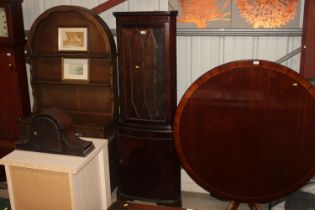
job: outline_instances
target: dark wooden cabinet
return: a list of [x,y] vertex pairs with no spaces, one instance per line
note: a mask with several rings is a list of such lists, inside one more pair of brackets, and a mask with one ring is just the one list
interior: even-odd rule
[[[21,5],[23,1],[19,0],[0,0],[0,15],[1,21],[0,25],[1,29],[0,36],[0,96],[1,100],[0,105],[0,155],[1,157],[10,152],[15,148],[15,143],[18,138],[20,131],[19,133],[18,119],[30,113],[30,109],[26,70],[25,66],[24,51],[25,38],[24,33],[22,9]],[[4,181],[5,177],[3,167],[0,171],[0,181]]]
[[304,14],[303,27],[302,46],[300,70],[300,71],[303,76],[308,79],[315,79],[315,61],[314,57],[315,53],[315,21],[314,23],[315,15],[315,1],[309,0],[305,0]]
[[180,168],[173,144],[172,131],[172,124],[176,106],[176,18],[177,12],[115,12],[117,27],[117,36],[119,68],[119,106],[120,110],[118,120],[118,146],[120,161],[121,182],[118,189],[118,198],[123,199],[131,199],[148,200],[167,205],[180,205],[181,201],[180,192]]
[[77,134],[84,137],[105,138],[109,139],[109,148],[111,176],[111,182],[112,190],[117,184],[117,178],[116,170],[118,163],[118,158],[116,155],[116,148],[114,124],[117,112],[115,87],[116,79],[116,48],[113,36],[110,30],[104,21],[96,14],[90,10],[82,7],[74,6],[58,6],[47,10],[38,17],[33,24],[29,33],[27,45],[27,54],[31,67],[31,84],[33,89],[34,103],[33,111],[37,112],[52,108],[57,108],[61,109],[71,116]]

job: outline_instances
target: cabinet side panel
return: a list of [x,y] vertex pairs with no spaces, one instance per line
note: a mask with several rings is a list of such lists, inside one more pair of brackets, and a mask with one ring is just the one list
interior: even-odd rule
[[8,192],[10,201],[11,209],[13,210],[17,209],[15,207],[15,201],[13,191],[12,183],[11,178],[10,167],[6,165],[5,168],[5,172],[7,180]]
[[[71,198],[69,181],[67,173],[62,173],[40,170],[17,167],[10,167],[10,172],[12,188],[16,210],[34,209],[57,210],[55,209],[71,210]],[[36,184],[34,184],[34,180],[36,180]]]
[[[75,203],[75,210],[85,210],[90,209],[105,210],[110,204],[110,194],[108,162],[104,160],[104,151],[102,150],[85,168],[81,170],[78,174],[74,175],[72,180],[74,197]],[[107,177],[104,174],[105,169],[107,173]]]

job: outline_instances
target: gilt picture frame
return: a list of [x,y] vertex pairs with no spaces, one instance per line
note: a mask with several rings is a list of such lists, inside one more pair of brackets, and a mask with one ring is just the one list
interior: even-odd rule
[[67,58],[62,58],[62,80],[79,81],[89,81],[89,59]]
[[88,28],[86,27],[59,27],[58,30],[58,51],[87,51],[88,49]]

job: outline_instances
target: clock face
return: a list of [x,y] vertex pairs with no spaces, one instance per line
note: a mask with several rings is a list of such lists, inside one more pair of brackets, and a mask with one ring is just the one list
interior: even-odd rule
[[0,37],[8,37],[7,19],[6,18],[5,8],[1,8],[0,6]]

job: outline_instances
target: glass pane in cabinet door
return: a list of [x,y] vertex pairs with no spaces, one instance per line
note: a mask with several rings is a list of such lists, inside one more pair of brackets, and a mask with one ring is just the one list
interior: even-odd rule
[[0,37],[8,37],[7,21],[6,16],[5,10],[4,8],[0,8]]

